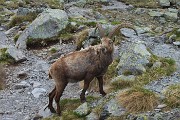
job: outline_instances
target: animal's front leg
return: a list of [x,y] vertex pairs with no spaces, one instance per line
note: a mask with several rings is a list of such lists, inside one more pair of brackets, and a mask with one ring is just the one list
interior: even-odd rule
[[101,95],[102,93],[102,96],[105,96],[106,94],[103,89],[103,76],[99,76],[97,77],[99,84],[99,91]]

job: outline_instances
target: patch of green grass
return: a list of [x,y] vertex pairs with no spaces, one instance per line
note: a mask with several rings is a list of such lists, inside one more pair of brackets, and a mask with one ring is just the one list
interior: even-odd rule
[[57,49],[55,48],[51,48],[50,51],[51,55],[52,54],[57,52]]
[[170,86],[169,86],[165,92],[164,91],[165,98],[165,102],[168,106],[172,108],[176,108],[180,107],[180,84],[175,84]]
[[135,81],[127,80],[118,80],[116,81],[111,83],[111,88],[115,90],[116,91],[117,90],[126,88],[131,87],[134,85]]
[[16,43],[20,35],[21,34],[16,34],[14,37],[14,43]]
[[26,21],[32,22],[37,16],[37,14],[35,13],[29,13],[29,14],[22,16],[24,15],[14,15],[10,22],[9,21],[8,27],[10,28],[20,24]]
[[117,99],[119,103],[120,104],[127,109],[128,112],[136,113],[139,112],[143,112],[152,110],[157,106],[159,99],[155,94],[155,93],[152,92],[148,90],[141,87],[134,87],[129,90],[122,92],[121,92],[117,95]]
[[156,80],[162,77],[163,76],[168,76],[172,74],[172,73],[176,71],[176,67],[175,62],[174,60],[170,58],[166,58],[158,57],[154,55],[152,56],[150,62],[151,60],[152,64],[156,61],[158,61],[162,63],[162,65],[160,67],[156,68],[152,68],[152,67],[147,69],[147,71],[143,73],[143,74],[136,77],[137,84],[141,84],[142,85],[147,84],[154,80]]
[[116,25],[121,24],[121,21],[112,21],[111,23],[112,25]]
[[[61,117],[60,117],[56,115],[52,116],[48,118],[42,119],[45,120],[60,120],[58,119],[67,120],[85,120],[85,116],[80,116],[74,113],[73,110],[77,109],[82,103],[81,104],[80,99],[63,99],[61,100],[60,101],[60,106],[62,113]],[[95,100],[99,99],[99,98],[91,96],[87,96],[86,98],[88,103],[90,103]]]
[[174,28],[170,33],[166,34],[166,37],[169,38],[170,36],[174,34],[175,35],[176,35],[175,41],[180,41],[180,32],[178,32],[178,29],[180,28]]
[[6,54],[7,48],[2,48],[4,49],[0,49],[0,63],[6,64],[10,63],[14,63],[14,59],[7,53]]
[[141,0],[117,0],[123,2],[127,4],[130,4],[136,7],[140,7],[145,8],[143,7],[148,8],[155,8],[159,7],[158,2],[157,4],[157,0],[145,0],[147,1]]

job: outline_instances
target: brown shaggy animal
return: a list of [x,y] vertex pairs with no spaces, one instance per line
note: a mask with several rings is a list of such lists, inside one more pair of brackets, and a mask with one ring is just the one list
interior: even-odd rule
[[[63,92],[69,81],[70,82],[78,82],[84,80],[84,87],[80,96],[81,102],[85,102],[86,101],[85,97],[85,93],[88,88],[90,83],[93,79],[95,76],[98,80],[99,84],[99,91],[104,97],[106,94],[103,89],[103,76],[106,72],[109,65],[112,63],[113,59],[113,53],[114,47],[113,42],[111,39],[115,32],[122,27],[126,27],[131,28],[135,30],[131,25],[127,24],[123,24],[119,25],[110,33],[108,37],[104,36],[104,31],[101,25],[97,24],[97,28],[99,29],[101,40],[101,44],[93,46],[91,46],[85,49],[71,53],[59,58],[57,61],[52,64],[50,68],[49,73],[50,78],[54,79],[55,83],[55,87],[49,94],[49,103],[47,107],[49,108],[51,112],[55,113],[56,112],[60,115],[61,113],[59,102]],[[55,97],[55,101],[57,105],[57,111],[53,108],[52,104],[53,100],[54,96]]]

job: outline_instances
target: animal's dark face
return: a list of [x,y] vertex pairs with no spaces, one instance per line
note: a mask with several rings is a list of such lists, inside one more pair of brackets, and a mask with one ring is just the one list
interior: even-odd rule
[[103,37],[101,40],[103,46],[106,46],[107,50],[107,51],[112,52],[113,52],[113,46],[114,48],[113,44],[113,40],[107,37]]

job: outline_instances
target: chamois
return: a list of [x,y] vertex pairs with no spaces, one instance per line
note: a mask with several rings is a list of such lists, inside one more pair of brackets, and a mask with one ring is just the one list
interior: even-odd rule
[[[120,28],[126,27],[135,30],[133,26],[130,24],[121,24],[116,26],[115,29],[110,32],[108,36],[105,36],[105,34],[104,30],[100,24],[97,24],[96,30],[98,27],[101,39],[101,44],[100,44],[93,46],[88,47],[88,48],[73,52],[68,54],[61,57],[55,62],[52,64],[49,70],[49,77],[55,80],[55,85],[54,89],[49,93],[49,103],[45,109],[48,107],[49,108],[51,112],[55,113],[56,111],[60,116],[61,112],[59,102],[63,92],[69,81],[70,82],[78,82],[84,80],[84,87],[81,94],[80,93],[80,98],[81,102],[85,102],[86,101],[85,97],[85,93],[88,88],[90,83],[95,77],[98,79],[99,85],[99,91],[102,96],[105,96],[106,94],[103,89],[103,77],[107,70],[109,65],[112,63],[113,59],[113,53],[114,47],[112,37]],[[57,110],[55,111],[52,104],[53,100],[54,96],[55,97],[55,101],[57,105]]]

